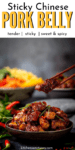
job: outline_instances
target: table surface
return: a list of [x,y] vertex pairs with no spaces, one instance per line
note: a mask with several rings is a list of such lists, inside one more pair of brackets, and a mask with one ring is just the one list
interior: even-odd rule
[[[75,142],[75,128],[73,128],[69,134],[67,135],[69,136],[64,137],[64,138],[57,141],[58,140],[51,142],[53,141],[46,140],[48,141],[44,141],[40,140],[42,141],[38,141],[34,140],[36,141],[31,140],[30,142],[30,140],[18,139],[12,136],[12,137],[6,139],[9,139],[11,144],[11,148],[8,149],[11,150],[36,150],[40,148],[40,149],[41,150],[41,148],[46,150],[63,150],[63,147],[65,150],[64,145],[65,147],[65,143],[69,143],[72,145],[70,146],[66,146],[66,149],[70,149],[73,144],[75,145],[75,143],[72,142]],[[36,101],[41,99],[45,100],[43,99],[49,99],[49,97],[45,96],[42,97],[42,96],[39,97],[38,95],[37,99],[35,96],[25,101],[22,101],[20,105],[20,107],[25,105],[27,103],[31,103],[29,102]],[[3,149],[4,147],[4,140],[7,138],[2,138],[4,139],[0,139],[0,144]]]
[[[73,146],[73,142],[75,142],[75,128],[73,128],[69,134],[67,134],[69,135],[60,140],[53,141],[53,142],[48,140],[46,141],[41,141],[43,140],[39,141],[27,140],[22,139],[18,139],[14,137],[8,138],[6,139],[9,139],[11,144],[11,148],[8,150],[29,150],[27,149],[32,150],[34,150],[32,149],[36,150],[40,148],[44,148],[46,150],[51,150],[49,149],[54,150],[58,150],[56,149],[60,150],[64,150],[62,149],[64,148],[66,143],[70,143],[71,145],[72,146],[67,146],[66,144],[66,147],[67,149]],[[1,147],[4,147],[4,141],[6,138],[2,139],[1,138],[0,143]],[[75,143],[74,144],[75,146]]]

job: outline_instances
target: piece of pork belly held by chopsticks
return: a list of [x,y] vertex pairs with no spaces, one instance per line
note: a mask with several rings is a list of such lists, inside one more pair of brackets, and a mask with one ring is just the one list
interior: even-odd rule
[[71,76],[66,78],[65,80],[61,82],[58,80],[60,77],[60,75],[74,68],[75,68],[75,63],[74,65],[57,74],[49,79],[46,79],[43,84],[39,85],[37,85],[35,86],[35,90],[42,91],[46,93],[50,92],[51,91],[55,88],[59,86],[72,78],[75,77],[75,74],[71,75]]

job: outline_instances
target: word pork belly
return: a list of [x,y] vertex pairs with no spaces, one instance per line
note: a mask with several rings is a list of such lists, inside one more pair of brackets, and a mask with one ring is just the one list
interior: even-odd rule
[[[62,11],[58,12],[53,11],[51,12],[52,11],[42,12],[38,11],[36,14],[37,22],[37,28],[71,28],[71,24],[72,16],[73,12],[60,12]],[[28,12],[29,11],[23,12],[19,12],[11,11],[13,12],[8,13],[10,12],[2,12],[2,28],[6,28],[7,23],[9,22],[10,28],[34,28],[35,22],[34,16],[33,16],[35,12],[32,11]],[[66,18],[66,23],[64,24],[65,21],[64,21]],[[57,26],[56,23],[56,19],[57,21]]]
[[9,12],[11,13],[6,12],[2,12],[2,28],[6,28],[6,25],[8,21],[11,28],[34,28],[32,17],[33,16],[33,12],[24,12],[26,13],[22,12],[16,12],[18,13],[14,12]]
[[[68,12],[70,13],[66,12],[58,12],[60,13],[57,12],[53,12],[55,11],[51,12],[38,12],[38,28],[45,28],[43,27],[48,28],[70,28],[71,26],[71,20],[73,12]],[[56,13],[57,13],[58,17],[58,25],[56,25],[56,19],[57,21]],[[66,24],[63,25],[64,19],[66,19]],[[63,16],[64,14],[64,18]]]

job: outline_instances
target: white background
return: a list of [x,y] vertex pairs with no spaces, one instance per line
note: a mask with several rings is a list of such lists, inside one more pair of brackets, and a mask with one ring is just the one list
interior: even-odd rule
[[[74,1],[70,0],[61,0],[63,1],[57,0],[58,1],[54,0],[50,1],[51,0],[39,0],[39,1],[37,0],[33,1],[29,0],[23,1],[25,0],[10,0],[12,1],[6,0],[7,1],[3,0],[2,0],[0,3],[0,37],[6,37],[10,38],[14,37],[16,38],[20,37],[25,38],[23,37],[28,38],[29,36],[29,38],[33,37],[34,38],[44,38],[44,37],[48,38],[52,37],[54,38],[58,37],[60,38],[65,37],[63,38],[71,37],[75,37],[75,8]],[[50,28],[46,28],[38,29],[37,26],[37,14],[38,10],[36,8],[36,4],[39,2],[44,2],[45,5],[49,4],[52,5],[56,6],[57,5],[68,5],[68,7],[69,7],[67,11],[69,12],[72,11],[73,13],[71,21],[71,28],[65,28],[61,29],[57,28],[58,29]],[[33,16],[32,16],[34,27],[35,28],[27,28],[29,29],[25,28],[16,28],[14,29],[10,28],[10,24],[9,20],[6,24],[6,29],[2,28],[2,13],[3,11],[11,13],[9,12],[14,11],[16,10],[8,10],[8,3],[10,3],[10,2],[14,4],[17,4],[22,5],[24,1],[26,4],[27,5],[31,5],[29,6],[33,5],[32,11],[34,12]],[[58,10],[56,11],[55,9],[56,13],[56,25],[59,25],[59,11],[60,11],[62,10]],[[61,11],[63,12],[63,25],[66,25],[67,27],[67,23],[65,14],[65,10]],[[8,35],[8,31],[10,33],[16,33],[14,32],[20,33],[20,35]],[[51,32],[52,34],[50,35],[41,35],[41,33],[48,33]],[[53,36],[53,32],[56,32],[56,35],[54,35]],[[33,33],[37,34],[34,36],[31,34]],[[40,32],[40,36],[38,36],[38,32]],[[58,33],[62,33],[61,34],[59,37]],[[40,10],[43,12],[45,12],[45,10]],[[25,33],[28,33],[28,35],[25,35]],[[24,9],[22,12],[24,12],[25,13]],[[22,32],[23,34],[22,36],[21,34]],[[16,12],[18,12],[17,9]],[[47,11],[52,11],[50,10],[49,10]],[[64,35],[62,34],[63,32],[64,34]],[[66,32],[66,36],[65,34]]]

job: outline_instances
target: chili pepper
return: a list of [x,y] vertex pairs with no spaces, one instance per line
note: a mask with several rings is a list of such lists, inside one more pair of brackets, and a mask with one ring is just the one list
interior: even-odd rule
[[68,147],[65,148],[68,149]]
[[19,101],[15,101],[10,104],[6,106],[7,111],[8,110],[12,110],[10,109],[17,104],[21,103]]
[[5,141],[5,145],[6,147],[2,150],[4,150],[10,147],[10,143],[9,140],[6,139]]
[[73,147],[72,145],[71,149],[75,148]]
[[19,111],[21,110],[17,110],[17,113],[21,112]]
[[12,115],[16,114],[20,112],[20,110],[15,110],[17,109],[12,108],[11,113]]
[[0,81],[0,87],[6,84],[6,79],[2,79],[4,80]]
[[6,128],[5,124],[1,122],[0,121],[0,126],[4,128]]
[[1,150],[1,146],[0,145],[0,150]]

